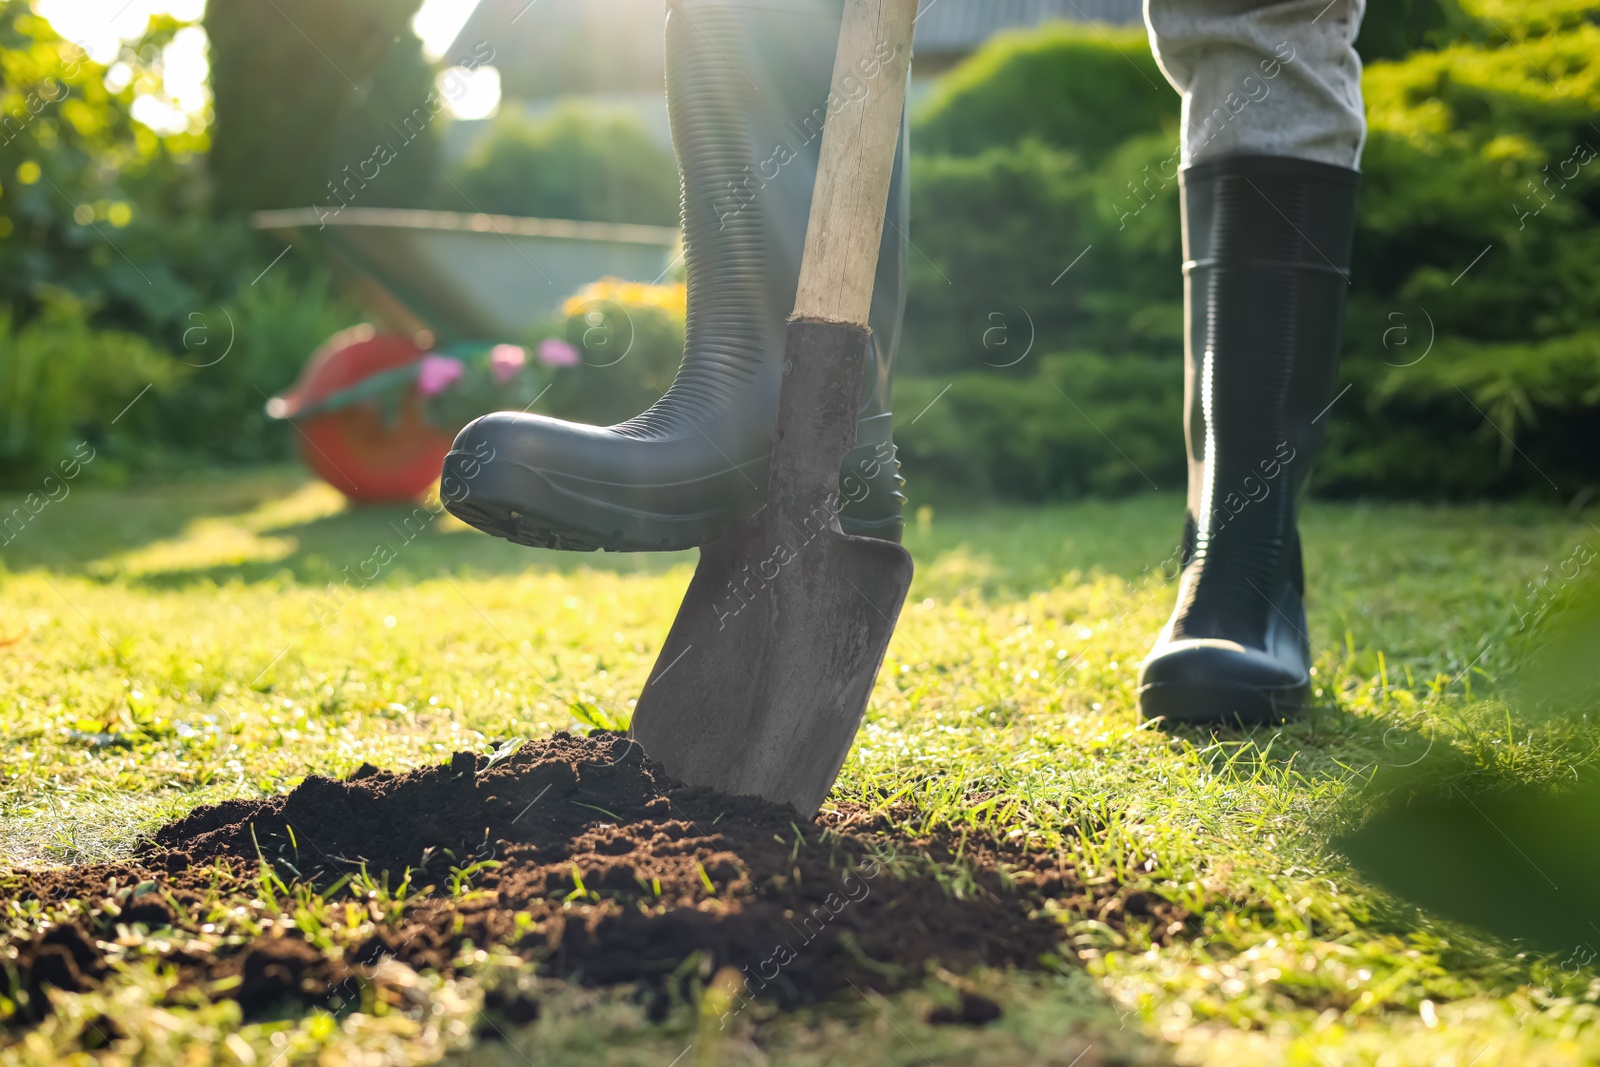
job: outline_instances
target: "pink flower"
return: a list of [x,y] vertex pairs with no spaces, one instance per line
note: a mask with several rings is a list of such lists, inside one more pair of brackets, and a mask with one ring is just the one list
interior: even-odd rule
[[577,365],[580,361],[579,353],[567,342],[558,338],[547,338],[539,344],[538,354],[540,361],[548,367],[565,367]]
[[418,376],[418,390],[423,397],[432,397],[440,393],[462,377],[465,365],[459,360],[454,358],[430,354],[423,358],[419,365]]
[[527,362],[527,352],[519,346],[507,344],[499,344],[491,349],[489,357],[491,371],[496,381],[503,384],[515,378]]

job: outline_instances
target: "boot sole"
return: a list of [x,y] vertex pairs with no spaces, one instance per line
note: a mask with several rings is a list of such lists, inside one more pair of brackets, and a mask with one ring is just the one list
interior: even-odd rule
[[1272,689],[1224,683],[1152,683],[1139,688],[1142,720],[1160,719],[1173,724],[1203,724],[1251,726],[1280,724],[1301,714],[1309,703],[1310,687],[1308,683]]
[[[460,484],[466,487],[458,499],[445,499],[446,510],[478,530],[529,547],[568,551],[659,552],[682,551],[701,547],[744,516],[731,507],[690,514],[668,514],[625,508],[600,498],[559,487],[540,471],[502,465],[482,465],[475,453],[451,451],[444,462],[444,485]],[[844,533],[899,542],[904,523],[899,514],[872,521],[840,515]],[[531,513],[525,501],[559,501],[560,526],[553,524],[546,515]],[[893,478],[882,480],[888,491],[898,491]],[[461,471],[465,468],[477,470],[470,479]]]

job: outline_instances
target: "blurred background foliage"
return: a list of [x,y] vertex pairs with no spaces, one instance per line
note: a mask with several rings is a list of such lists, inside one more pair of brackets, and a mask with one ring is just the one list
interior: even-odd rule
[[[1361,38],[1370,124],[1345,343],[1345,396],[1316,483],[1323,494],[1451,498],[1580,490],[1600,480],[1600,162],[1600,31],[1593,2],[1474,5],[1472,18],[1450,1],[1371,5]],[[1182,485],[1182,295],[1176,182],[1177,99],[1156,75],[1141,33],[1064,26],[998,38],[941,82],[916,116],[909,343],[897,406],[914,415],[953,381],[937,408],[899,432],[911,472],[935,471],[976,491],[1034,500]]]
[[675,226],[679,218],[679,186],[675,159],[652,139],[639,119],[629,113],[569,102],[540,118],[529,118],[512,111],[503,113],[450,179],[459,195],[451,206],[459,208],[462,195],[475,209],[489,213],[600,222],[620,222]]
[[[159,74],[160,48],[180,27],[160,18],[116,60],[114,78],[17,2],[0,6],[4,125],[0,162],[0,377],[35,384],[6,398],[8,419],[53,430],[0,464],[0,483],[29,485],[60,440],[88,439],[102,449],[97,475],[204,463],[273,461],[293,454],[292,431],[261,416],[263,398],[288,385],[318,342],[364,315],[337,295],[316,257],[299,250],[263,275],[284,247],[249,231],[246,213],[263,207],[350,203],[666,224],[676,219],[676,168],[635,119],[600,106],[568,104],[537,117],[507,113],[460,163],[445,164],[435,74],[409,24],[419,0],[211,0],[203,23],[211,42],[213,110],[199,132],[159,134],[131,117],[134,95]],[[1402,0],[1370,8],[1361,38],[1370,126],[1346,342],[1346,382],[1316,486],[1323,494],[1456,498],[1529,494],[1565,498],[1600,481],[1600,122],[1600,4],[1592,0]],[[999,37],[941,78],[914,114],[912,290],[896,409],[913,490],[1043,500],[1181,486],[1182,312],[1176,162],[1178,107],[1139,31],[1060,25]],[[606,422],[644,407],[672,366],[681,323],[660,308],[646,310],[638,355],[608,368],[585,358],[540,409]],[[334,192],[382,143],[395,157],[351,199]],[[127,415],[86,395],[148,385],[151,392]],[[142,346],[127,366],[164,366],[125,384],[104,355]],[[589,323],[556,313],[551,332],[583,336]]]
[[206,139],[188,134],[161,137],[132,117],[130,109],[141,79],[151,76],[152,57],[177,27],[169,20],[154,19],[147,39],[123,51],[130,73],[119,90],[108,88],[107,71],[21,4],[0,5],[0,68],[5,73],[0,98],[0,296],[20,321],[41,313],[47,293],[64,289],[90,301],[99,319],[158,338],[177,321],[179,311],[242,251],[233,235],[218,234],[207,225],[202,174]]
[[438,167],[439,108],[427,105],[435,75],[410,24],[422,0],[209,0],[203,22],[210,43],[214,118],[209,163],[217,212],[227,213],[335,202],[330,191],[385,144],[395,155],[372,180],[360,182],[359,201],[363,206],[410,206],[431,192]]
[[[97,63],[22,3],[0,4],[0,115],[8,116],[0,143],[0,371],[5,431],[0,446],[0,487],[31,487],[80,441],[89,441],[98,456],[83,477],[119,480],[130,472],[290,458],[295,452],[290,430],[265,418],[263,399],[292,382],[309,353],[331,333],[363,318],[359,308],[333,294],[324,268],[292,257],[267,275],[262,273],[283,248],[252,233],[241,211],[274,200],[258,157],[230,161],[213,146],[233,128],[273,130],[273,118],[258,113],[298,99],[300,113],[279,115],[281,143],[266,145],[265,156],[300,148],[291,128],[316,110],[312,98],[296,98],[295,79],[281,93],[213,77],[214,92],[259,97],[256,114],[230,114],[199,133],[158,133],[131,116],[135,95],[160,79],[161,50],[181,26],[169,18],[153,18],[148,32],[109,63]],[[253,41],[229,20],[243,5],[217,0],[206,15],[215,70],[239,69],[217,61],[233,45],[246,53],[282,55],[278,39]]]
[[[152,427],[143,413],[130,413],[125,425],[118,415],[145,386],[169,386],[182,375],[183,367],[136,334],[90,327],[84,307],[68,293],[42,293],[42,307],[25,323],[18,323],[11,312],[0,311],[0,347],[6,355],[0,361],[0,470],[18,473],[31,482],[72,456],[82,439],[74,433],[83,420],[120,434],[123,440],[146,436]],[[108,458],[94,476],[103,480],[118,464]]]

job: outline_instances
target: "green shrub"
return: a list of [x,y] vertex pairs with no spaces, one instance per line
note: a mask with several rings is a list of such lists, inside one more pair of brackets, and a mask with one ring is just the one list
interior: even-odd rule
[[1074,152],[1093,167],[1127,138],[1166,130],[1177,135],[1177,100],[1153,59],[1143,30],[1054,23],[1035,30],[999,34],[959,67],[941,79],[916,115],[916,149],[937,154],[974,154],[989,148],[1011,146],[1029,138]]
[[162,413],[162,443],[218,462],[255,462],[286,459],[297,452],[292,428],[265,415],[266,400],[294,382],[312,353],[332,335],[367,318],[359,307],[334,295],[327,273],[312,270],[301,276],[281,266],[218,306],[188,313],[174,352],[191,371],[155,405]]
[[915,500],[920,478],[935,478],[940,489],[1039,501],[1182,487],[1185,469],[1182,430],[1183,371],[1179,360],[1076,353],[1044,356],[1028,374],[1014,371],[961,374],[952,379],[916,378],[896,382],[897,439]]
[[[1357,235],[1354,286],[1346,328],[1346,374],[1356,401],[1342,412],[1319,482],[1330,491],[1454,497],[1529,491],[1565,497],[1600,480],[1600,355],[1593,326],[1600,312],[1600,132],[1591,123],[1600,106],[1600,26],[1556,17],[1574,4],[1526,4],[1502,25],[1515,38],[1463,43],[1369,67],[1364,82],[1371,128]],[[1579,4],[1600,15],[1600,4]]]
[[20,327],[10,311],[0,311],[0,486],[15,488],[31,486],[63,460],[76,453],[76,446],[87,439],[95,451],[110,454],[97,462],[97,476],[125,468],[129,444],[149,435],[155,406],[147,391],[160,394],[181,376],[181,367],[140,337],[117,331],[97,330],[90,325],[85,307],[67,294],[48,295],[42,312]]
[[911,255],[905,369],[910,373],[951,373],[981,369],[983,363],[1009,362],[987,350],[986,339],[1016,341],[1038,329],[1046,346],[1061,346],[1081,312],[1081,289],[1075,276],[1056,288],[1049,283],[1079,249],[1087,226],[1092,184],[1075,156],[1029,140],[1015,147],[991,149],[971,157],[920,155],[913,161],[912,228],[918,252]]
[[1411,52],[1445,44],[1459,36],[1470,33],[1476,26],[1463,12],[1456,0],[1387,0],[1387,2],[1370,4],[1366,9],[1356,47],[1364,63],[1405,58]]
[[[1358,221],[1342,377],[1352,387],[1330,417],[1330,443],[1316,482],[1325,493],[1445,497],[1532,492],[1565,498],[1600,479],[1600,192],[1600,2],[1580,0],[1472,5],[1481,17],[1468,21],[1441,5],[1380,14],[1372,33],[1428,46],[1397,61],[1369,65],[1364,83],[1371,128]],[[1091,120],[1046,80],[1076,55],[1082,69],[1132,70],[1120,54],[1133,45],[1052,29],[997,42],[949,77],[913,133],[913,232],[906,371],[929,379],[901,387],[897,409],[914,412],[954,378],[950,392],[915,427],[902,420],[913,487],[920,472],[1029,499],[1131,488],[1119,448],[1152,475],[1182,461],[1181,433],[1143,435],[1125,411],[1168,404],[1181,387],[1182,314],[1175,139],[1162,114],[1176,115],[1176,94],[1143,118],[1135,101]],[[1063,429],[1042,425],[1052,403],[1045,359],[1002,370],[1020,332],[1040,352],[1100,352],[1081,366],[1100,367],[1078,405],[1107,432],[1062,444]],[[965,417],[940,424],[939,410]]]
[[[951,373],[1009,361],[990,349],[1001,325],[1012,340],[1032,336],[1036,352],[1083,348],[1119,351],[1170,352],[1173,341],[1181,341],[1181,278],[1174,269],[1178,257],[1177,190],[1171,158],[1174,145],[1164,134],[1133,138],[1113,152],[1099,172],[1084,169],[1076,155],[1032,140],[966,157],[919,155],[913,162],[913,234],[907,324],[907,368],[910,373]],[[1128,189],[1135,184],[1143,201]]]
[[[677,225],[679,188],[676,165],[671,154],[657,145],[639,120],[629,113],[568,102],[541,119],[529,119],[509,110],[496,119],[491,132],[450,179],[478,211],[513,215],[590,221]],[[447,205],[460,210],[458,198]]]

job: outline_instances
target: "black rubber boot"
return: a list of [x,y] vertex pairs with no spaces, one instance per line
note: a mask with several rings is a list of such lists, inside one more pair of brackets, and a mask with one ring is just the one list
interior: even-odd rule
[[1174,722],[1276,722],[1297,713],[1309,698],[1311,655],[1304,604],[1301,548],[1296,521],[1297,502],[1323,438],[1327,408],[1333,403],[1359,174],[1346,168],[1284,157],[1238,156],[1190,166],[1182,175],[1187,324],[1186,424],[1189,458],[1189,500],[1177,607],[1140,672],[1142,715]]
[[[557,549],[633,551],[678,550],[702,545],[764,504],[788,316],[793,308],[844,0],[669,0],[667,28],[667,89],[673,137],[682,173],[688,308],[686,351],[674,384],[650,409],[625,423],[602,428],[509,411],[482,417],[462,430],[444,466],[444,495],[450,511],[477,528],[522,544]],[[903,142],[884,235],[872,312],[873,340],[865,381],[858,440],[841,473],[842,526],[849,533],[899,540],[902,528],[899,466],[891,439],[890,374],[903,314],[908,206]]]

